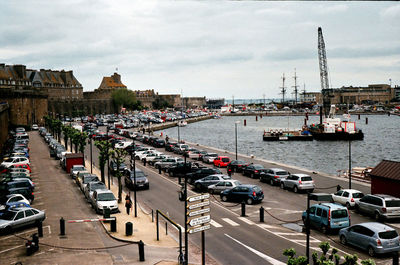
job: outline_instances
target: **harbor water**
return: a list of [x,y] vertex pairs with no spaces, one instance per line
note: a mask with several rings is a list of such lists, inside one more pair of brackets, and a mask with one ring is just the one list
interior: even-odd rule
[[[305,116],[264,116],[256,121],[256,116],[225,116],[221,119],[212,119],[190,124],[179,128],[180,139],[212,147],[235,152],[235,135],[237,135],[237,143],[238,153],[255,156],[261,158],[330,174],[337,175],[339,170],[347,170],[349,166],[349,141],[290,141],[266,142],[262,140],[263,131],[272,128],[281,128],[300,129],[304,123]],[[356,127],[364,131],[364,140],[351,142],[351,167],[375,167],[382,159],[400,161],[400,117],[383,115],[362,115],[358,121],[358,115],[353,115],[351,121],[356,121]],[[163,130],[163,134],[176,139],[178,138],[178,127]],[[319,116],[310,116],[307,124],[319,123]],[[237,129],[237,134],[235,134],[235,121]],[[368,117],[368,124],[365,123]],[[246,119],[246,126],[243,125]]]

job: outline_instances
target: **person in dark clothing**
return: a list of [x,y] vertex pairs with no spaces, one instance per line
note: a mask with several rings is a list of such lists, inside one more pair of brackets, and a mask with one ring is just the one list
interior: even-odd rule
[[130,194],[127,194],[125,198],[125,203],[126,211],[128,215],[130,214],[130,210],[132,207],[132,202],[130,196]]

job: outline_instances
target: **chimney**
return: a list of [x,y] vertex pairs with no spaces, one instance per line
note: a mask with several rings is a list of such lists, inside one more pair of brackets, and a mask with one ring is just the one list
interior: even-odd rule
[[14,68],[16,72],[19,79],[25,79],[26,77],[26,66],[24,65],[14,65]]
[[114,74],[112,77],[115,82],[119,84],[121,83],[121,76],[119,74],[115,73]]

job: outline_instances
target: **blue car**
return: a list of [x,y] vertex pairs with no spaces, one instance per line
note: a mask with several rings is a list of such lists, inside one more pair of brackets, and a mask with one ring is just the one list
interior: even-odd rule
[[244,202],[250,205],[256,202],[260,202],[263,200],[264,196],[262,189],[259,186],[246,184],[247,185],[241,185],[237,186],[234,188],[222,191],[220,195],[222,201],[226,202],[229,201],[240,202]]
[[344,245],[348,244],[362,249],[366,250],[371,257],[375,256],[377,254],[397,252],[400,251],[400,247],[399,236],[396,230],[391,227],[381,223],[375,222],[369,222],[365,223],[361,223],[351,226],[347,228],[344,228],[339,231],[340,242]]

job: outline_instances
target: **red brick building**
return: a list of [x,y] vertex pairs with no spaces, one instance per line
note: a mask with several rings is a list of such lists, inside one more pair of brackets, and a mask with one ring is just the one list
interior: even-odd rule
[[400,162],[395,161],[383,160],[372,170],[370,174],[371,180],[371,194],[386,194],[394,196],[400,198]]

